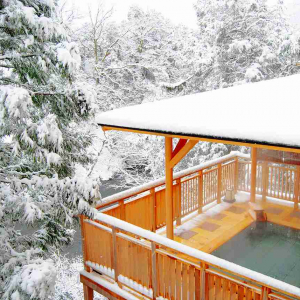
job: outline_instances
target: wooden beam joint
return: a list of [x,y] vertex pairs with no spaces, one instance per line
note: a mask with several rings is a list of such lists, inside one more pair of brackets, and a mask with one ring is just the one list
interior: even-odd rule
[[176,147],[172,153],[172,158],[170,162],[170,167],[172,168],[181,161],[184,156],[198,143],[198,141],[192,140],[184,140],[180,139]]

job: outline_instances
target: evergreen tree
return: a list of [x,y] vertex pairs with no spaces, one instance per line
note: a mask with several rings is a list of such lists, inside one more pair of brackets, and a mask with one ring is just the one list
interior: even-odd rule
[[296,62],[299,54],[299,44],[292,27],[291,27],[284,14],[284,6],[281,0],[276,5],[271,5],[265,0],[198,0],[195,6],[200,30],[199,37],[203,43],[209,46],[213,55],[213,70],[206,79],[205,83],[207,90],[231,86],[238,83],[250,82],[264,80],[283,76],[287,76],[297,72]]
[[56,273],[53,262],[48,256],[49,251],[71,242],[73,233],[72,227],[74,216],[81,212],[92,217],[96,210],[89,205],[99,197],[97,184],[91,181],[74,178],[74,163],[85,164],[91,162],[85,150],[91,143],[93,137],[83,130],[84,126],[79,126],[90,116],[94,94],[92,89],[77,80],[76,71],[80,64],[80,56],[76,44],[71,42],[57,16],[55,3],[51,0],[0,0],[0,266],[0,299],[48,299],[53,291]]

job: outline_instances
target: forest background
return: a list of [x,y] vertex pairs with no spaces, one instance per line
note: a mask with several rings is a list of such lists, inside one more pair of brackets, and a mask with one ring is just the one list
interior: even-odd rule
[[[285,12],[285,3],[280,0],[270,4],[264,0],[199,0],[195,2],[194,11],[197,22],[195,29],[173,23],[155,10],[144,10],[136,5],[129,8],[126,19],[119,21],[113,18],[114,10],[101,3],[94,9],[87,10],[86,15],[64,3],[51,0],[0,0],[0,265],[0,298],[5,299],[82,299],[81,285],[78,281],[78,271],[82,266],[80,257],[74,258],[60,255],[60,249],[71,243],[78,226],[76,215],[81,213],[92,217],[97,211],[92,207],[100,198],[106,181],[120,190],[151,181],[164,175],[164,154],[163,139],[159,137],[117,132],[103,133],[94,120],[95,115],[111,109],[240,85],[300,73],[296,63],[299,59],[299,30],[290,21]],[[237,148],[229,145],[200,142],[174,170],[178,171],[227,154]],[[239,152],[247,152],[248,148],[238,147]]]

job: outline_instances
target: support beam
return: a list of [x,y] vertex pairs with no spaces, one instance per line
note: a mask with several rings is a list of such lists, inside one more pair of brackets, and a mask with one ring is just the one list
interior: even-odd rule
[[179,140],[173,152],[172,153],[172,158],[185,146],[188,141],[187,139],[179,139]]
[[171,165],[172,153],[172,138],[166,136],[165,141],[165,164],[166,186],[165,194],[166,200],[165,198],[166,206],[166,226],[167,238],[174,240],[173,219],[173,169]]
[[257,148],[253,147],[252,147],[251,156],[251,187],[250,202],[255,202],[256,186],[256,179],[257,161]]
[[175,155],[172,155],[172,158],[170,164],[171,168],[174,168],[175,165],[180,162],[183,157],[198,143],[198,141],[190,140],[178,151],[179,152]]

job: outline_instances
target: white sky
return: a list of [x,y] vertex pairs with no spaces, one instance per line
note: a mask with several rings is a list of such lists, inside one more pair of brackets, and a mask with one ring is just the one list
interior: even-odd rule
[[[96,7],[98,2],[104,2],[107,9],[114,5],[114,11],[113,20],[120,21],[126,19],[129,6],[137,4],[144,9],[154,9],[162,14],[176,24],[181,23],[193,28],[197,28],[196,17],[193,5],[197,0],[102,0],[71,0],[82,12],[87,11],[88,4],[92,7]],[[291,20],[295,23],[300,24],[300,0],[284,0],[287,5],[289,14],[291,15]],[[271,2],[275,2],[278,0],[268,0]]]

